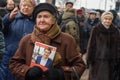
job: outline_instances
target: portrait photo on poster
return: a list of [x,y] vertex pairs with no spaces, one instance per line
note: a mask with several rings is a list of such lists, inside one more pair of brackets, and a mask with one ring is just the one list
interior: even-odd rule
[[35,42],[35,44],[32,57],[31,64],[30,66],[36,66],[34,65],[39,66],[45,71],[51,67],[53,62],[54,57],[56,52],[56,47],[44,44],[39,42]]

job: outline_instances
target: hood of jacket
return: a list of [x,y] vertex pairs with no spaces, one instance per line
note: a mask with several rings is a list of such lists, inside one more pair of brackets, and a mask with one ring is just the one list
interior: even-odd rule
[[69,19],[75,16],[75,11],[76,10],[72,9],[68,11],[66,11],[64,12],[62,17],[62,21],[63,20]]

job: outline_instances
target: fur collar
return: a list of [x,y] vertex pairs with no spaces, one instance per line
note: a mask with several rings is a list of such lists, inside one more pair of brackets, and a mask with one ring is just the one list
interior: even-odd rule
[[106,29],[102,23],[101,23],[99,24],[98,24],[96,28],[97,28],[97,30],[105,34],[112,33],[116,32],[117,28],[115,25],[111,24],[109,28],[110,29]]

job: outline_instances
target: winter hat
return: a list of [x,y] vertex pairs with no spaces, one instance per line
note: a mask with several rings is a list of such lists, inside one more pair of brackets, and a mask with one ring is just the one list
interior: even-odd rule
[[104,12],[101,16],[101,20],[107,15],[109,14],[113,20],[113,15],[109,10],[108,12]]
[[76,9],[77,14],[81,15],[83,11],[82,9],[78,9],[77,11]]
[[58,15],[58,12],[55,6],[49,3],[41,3],[39,4],[34,8],[33,15],[33,21],[35,21],[37,14],[42,11],[48,11],[54,16],[55,16],[56,19]]
[[117,17],[117,13],[116,10],[109,10],[113,15],[113,23],[115,19]]
[[116,10],[109,10],[113,15],[115,18],[117,15],[117,14]]
[[91,14],[96,14],[98,13],[94,10],[92,10],[88,13]]
[[29,4],[33,4],[31,5],[36,6],[36,1],[34,0],[20,0],[20,5],[24,2]]

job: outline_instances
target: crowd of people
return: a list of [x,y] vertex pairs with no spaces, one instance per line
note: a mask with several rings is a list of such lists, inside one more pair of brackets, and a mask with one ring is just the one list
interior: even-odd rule
[[[12,0],[7,0],[4,3],[5,0],[1,0],[0,5],[0,80],[80,80],[82,75],[86,69],[89,69],[88,77],[89,78],[85,80],[120,80],[120,43],[120,18],[115,10],[111,10],[107,11],[96,9],[92,9],[88,12],[83,6],[79,9],[73,9],[74,3],[72,2],[66,2],[65,8],[59,10],[58,7],[50,3],[38,3],[34,0],[20,0],[19,6]],[[35,46],[35,42],[46,44],[57,48],[55,54],[52,64],[47,70],[43,70],[40,66],[35,65],[31,67],[30,64],[32,59],[33,51]],[[44,61],[41,62],[44,64]],[[39,64],[40,62],[36,63]],[[84,58],[85,55],[85,60]]]

